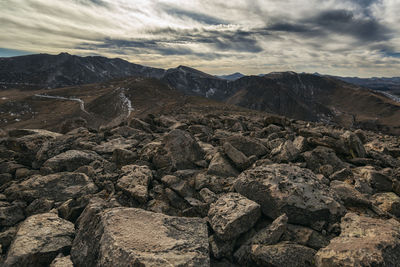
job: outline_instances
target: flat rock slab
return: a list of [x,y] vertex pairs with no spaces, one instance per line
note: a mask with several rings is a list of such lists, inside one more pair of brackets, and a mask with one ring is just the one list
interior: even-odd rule
[[171,266],[210,266],[209,253],[208,234],[206,222],[202,219],[173,217],[161,214],[133,208],[114,208],[102,210],[97,206],[89,205],[79,219],[77,234],[71,253],[73,264],[78,267],[83,266]]
[[45,162],[43,166],[50,168],[55,172],[70,171],[74,171],[82,166],[87,165],[96,160],[102,160],[102,158],[94,152],[90,151],[86,152],[77,150],[69,150],[54,157],[49,159]]
[[5,190],[5,194],[11,199],[21,199],[28,202],[31,202],[39,198],[46,198],[58,202],[62,202],[72,198],[76,198],[97,192],[97,187],[89,177],[82,173],[70,173],[66,172],[64,173],[60,173],[44,176],[36,175],[18,184],[14,184]]
[[339,220],[344,212],[343,206],[337,201],[337,197],[331,193],[328,187],[320,182],[314,173],[310,170],[287,164],[273,164],[271,165],[255,167],[240,174],[234,185],[236,191],[261,205],[261,209],[264,214],[274,219],[286,212],[290,223],[311,226],[317,221],[326,222]]
[[218,237],[223,240],[230,240],[234,239],[251,228],[258,220],[261,214],[260,209],[260,205],[244,197],[237,193],[229,193],[222,196],[215,202],[211,206],[208,213],[209,220],[212,227]]
[[70,250],[75,230],[74,225],[70,222],[60,218],[55,213],[45,213],[32,216],[26,219],[19,227],[16,236],[9,249],[4,266],[11,267],[11,266],[20,267],[25,266],[29,267],[42,266],[48,266],[59,253],[66,253]]
[[360,216],[354,213],[349,213],[342,219],[341,228],[341,233],[339,237],[332,239],[329,245],[318,252],[316,256],[316,265],[319,266],[380,266],[399,266],[400,260],[400,223],[395,220],[383,220]]

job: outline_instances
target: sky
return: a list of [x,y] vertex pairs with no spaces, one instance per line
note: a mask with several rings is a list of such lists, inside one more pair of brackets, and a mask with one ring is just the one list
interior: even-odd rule
[[63,52],[82,56],[97,55],[122,58],[135,63],[155,67],[168,68],[185,65],[213,74],[226,74],[236,72],[247,74],[258,74],[276,71],[316,72],[333,75],[366,77],[379,76],[400,76],[400,0],[394,0],[189,0],[5,0],[0,0],[0,57],[5,57],[37,53],[57,54]]

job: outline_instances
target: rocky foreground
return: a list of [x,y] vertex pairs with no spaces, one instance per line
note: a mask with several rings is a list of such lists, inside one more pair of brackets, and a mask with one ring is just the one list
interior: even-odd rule
[[223,113],[217,114],[180,114],[172,116],[148,116],[144,120],[134,119],[117,127],[104,127],[97,131],[81,127],[62,134],[41,130],[12,130],[0,133],[0,244],[2,256],[1,266],[251,266],[400,266],[400,138],[361,131],[351,131],[269,115],[254,117]]

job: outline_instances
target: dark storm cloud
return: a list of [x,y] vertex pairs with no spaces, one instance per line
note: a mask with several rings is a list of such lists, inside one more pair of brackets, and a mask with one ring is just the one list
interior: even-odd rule
[[162,28],[148,32],[155,36],[151,39],[138,39],[134,40],[114,39],[107,38],[99,41],[101,43],[95,44],[83,44],[79,45],[79,48],[89,49],[98,48],[125,48],[144,49],[155,52],[158,52],[164,55],[183,55],[196,54],[191,49],[185,48],[178,48],[177,45],[194,44],[203,44],[219,51],[232,51],[254,53],[262,52],[263,50],[257,40],[257,36],[265,35],[269,34],[265,30],[261,29],[248,31],[238,30],[234,31],[228,30],[224,31],[199,29],[193,30],[186,30],[167,28]]
[[285,32],[296,33],[300,35],[318,37],[318,36],[322,38],[332,33],[342,35],[351,36],[362,42],[376,42],[389,40],[391,37],[391,30],[387,27],[381,24],[375,19],[367,16],[363,17],[355,17],[352,11],[344,10],[328,10],[306,19],[303,19],[293,23],[278,22],[266,28],[268,31],[281,31]]
[[198,12],[190,11],[171,6],[170,5],[162,4],[163,5],[159,5],[160,10],[163,11],[172,16],[180,18],[184,20],[186,19],[190,19],[204,24],[213,25],[226,24],[227,22],[218,18],[204,14]]
[[349,2],[352,2],[357,4],[361,6],[362,7],[368,7],[372,5],[374,3],[379,2],[376,0],[349,0]]

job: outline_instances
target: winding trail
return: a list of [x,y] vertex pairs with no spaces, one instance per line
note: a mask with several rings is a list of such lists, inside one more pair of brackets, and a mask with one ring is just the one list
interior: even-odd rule
[[67,101],[74,101],[79,103],[80,105],[80,109],[84,112],[88,114],[90,113],[85,110],[85,105],[84,101],[78,98],[70,98],[58,96],[52,96],[39,94],[35,94],[36,97],[52,99],[62,100]]

